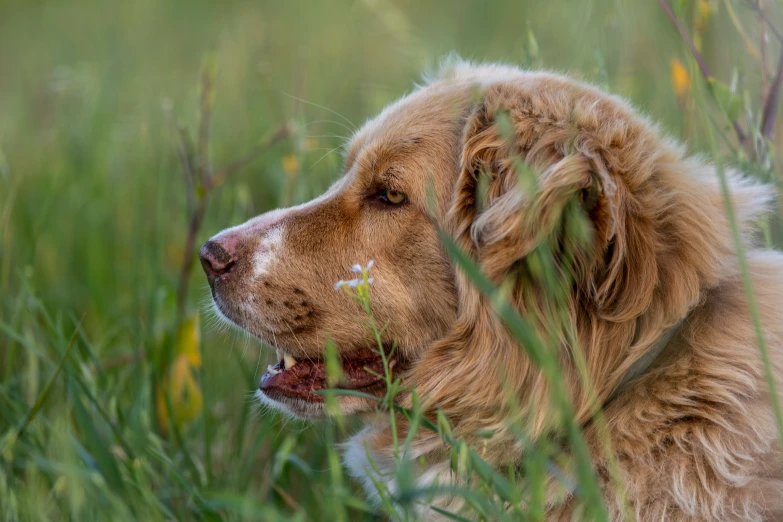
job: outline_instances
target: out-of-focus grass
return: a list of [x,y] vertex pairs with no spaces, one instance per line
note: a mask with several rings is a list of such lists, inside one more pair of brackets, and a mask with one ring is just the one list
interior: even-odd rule
[[[173,347],[175,290],[186,229],[184,186],[168,117],[194,128],[198,113],[198,74],[203,55],[213,51],[218,64],[211,147],[217,165],[238,157],[284,121],[295,121],[299,137],[278,145],[215,190],[198,243],[220,229],[277,206],[304,201],[322,192],[341,171],[340,146],[356,125],[408,90],[426,66],[452,50],[470,59],[502,61],[569,72],[629,98],[672,134],[687,139],[695,151],[707,148],[702,123],[681,76],[672,82],[672,60],[688,63],[680,41],[656,3],[626,0],[477,2],[430,1],[236,2],[191,1],[57,2],[9,0],[0,4],[0,443],[0,517],[5,520],[219,520],[261,519],[340,520],[372,518],[365,503],[339,467],[333,443],[345,434],[328,422],[309,426],[258,411],[249,398],[272,355],[238,332],[226,332],[202,315],[198,363],[190,366],[203,398],[203,409],[162,435],[156,417],[182,405],[156,401],[154,387],[170,375],[159,363],[161,350]],[[694,33],[714,75],[730,85],[733,74],[748,92],[756,92],[761,77],[723,2],[680,2],[675,7]],[[202,311],[207,295],[204,278],[194,270],[188,312]],[[731,2],[738,17],[749,25],[753,20],[741,2]],[[720,132],[733,138],[719,110],[712,108]],[[773,226],[769,241],[783,245]],[[765,168],[752,167],[754,173],[766,177]],[[26,420],[37,400],[41,409]]]

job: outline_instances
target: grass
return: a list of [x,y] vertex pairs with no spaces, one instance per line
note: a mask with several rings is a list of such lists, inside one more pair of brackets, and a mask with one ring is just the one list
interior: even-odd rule
[[[779,45],[768,45],[768,79],[759,72],[756,17],[740,2],[674,2],[674,10],[711,68],[710,95],[699,98],[701,75],[659,4],[617,0],[471,3],[391,1],[275,2],[264,4],[247,1],[26,2],[10,0],[0,4],[0,517],[4,520],[365,520],[414,517],[415,502],[439,492],[406,487],[374,508],[342,470],[335,444],[358,427],[354,419],[310,424],[287,420],[272,412],[259,412],[251,396],[272,353],[237,331],[224,331],[206,312],[206,284],[198,270],[188,278],[183,326],[177,318],[177,290],[188,227],[188,199],[172,126],[198,130],[202,61],[211,55],[216,63],[209,152],[213,165],[225,165],[254,148],[284,123],[296,130],[211,191],[196,245],[223,227],[276,207],[305,201],[321,193],[341,171],[340,147],[356,126],[409,89],[426,65],[453,49],[466,57],[565,70],[627,97],[695,152],[706,152],[765,181],[776,181],[778,138],[738,148],[731,121],[738,118],[749,131],[761,128],[762,112],[757,94],[773,75]],[[541,486],[555,454],[543,443],[528,441],[527,480],[488,468],[477,454],[450,433],[448,419],[426,420],[415,409],[397,412],[424,430],[434,430],[451,445],[453,468],[476,481],[462,493],[473,511],[489,519],[542,520]],[[584,454],[576,483],[591,519],[605,519]],[[498,312],[521,340],[531,336],[522,319],[499,300]],[[497,294],[456,250],[456,260],[490,296]],[[781,247],[783,237],[776,219],[766,224],[768,244]],[[540,349],[540,361],[557,390],[558,369]],[[402,461],[397,470],[399,484],[410,486],[412,470]],[[581,434],[564,416],[571,444],[579,450]],[[505,513],[504,502],[519,505],[523,499],[528,508]],[[685,64],[685,75],[673,78],[672,63]],[[381,404],[393,411],[393,393]],[[770,7],[772,22],[782,17]]]

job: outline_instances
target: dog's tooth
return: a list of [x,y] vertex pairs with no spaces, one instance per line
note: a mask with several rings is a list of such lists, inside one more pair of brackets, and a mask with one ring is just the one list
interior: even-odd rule
[[275,369],[272,365],[268,365],[268,369],[267,367],[268,373],[270,373],[272,375],[276,375],[280,373],[280,371]]
[[296,361],[293,356],[287,353],[284,353],[283,357],[284,365],[285,369],[289,369],[296,365]]

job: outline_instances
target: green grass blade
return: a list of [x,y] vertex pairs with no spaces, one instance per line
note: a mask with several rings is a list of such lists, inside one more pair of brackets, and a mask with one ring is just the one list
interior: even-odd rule
[[493,304],[498,315],[512,334],[540,368],[550,384],[553,403],[559,408],[569,441],[575,453],[579,483],[578,495],[582,497],[593,520],[608,521],[608,514],[592,466],[591,457],[581,431],[581,427],[576,423],[574,410],[567,397],[561,372],[553,353],[547,350],[530,325],[521,316],[517,310],[511,307],[505,299],[500,299],[498,291],[481,271],[476,263],[467,256],[446,233],[441,233],[441,240],[447,251],[459,268],[463,270],[471,281]]
[[34,419],[45,402],[48,396],[53,384],[61,372],[78,336],[79,328],[84,318],[84,314],[76,327],[72,336],[54,371],[47,381],[30,410],[26,414],[16,432],[15,439],[21,438],[29,425]]
[[[723,204],[730,227],[742,283],[745,291],[750,315],[756,338],[757,344],[763,365],[764,374],[778,431],[779,440],[783,442],[783,410],[776,383],[769,351],[753,284],[753,280],[745,251],[745,247],[733,205],[729,186],[723,163],[712,126],[708,122],[705,126],[711,153],[720,183]],[[701,92],[696,90],[696,98],[702,115],[707,113]]]

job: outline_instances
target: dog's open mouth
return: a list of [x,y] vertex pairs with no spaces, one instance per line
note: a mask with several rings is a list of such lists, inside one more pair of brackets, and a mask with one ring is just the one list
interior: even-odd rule
[[[322,402],[325,396],[314,392],[329,388],[325,363],[323,359],[297,359],[287,353],[278,353],[279,363],[269,366],[267,372],[262,376],[259,388],[262,392],[273,396],[278,394],[314,402]],[[384,381],[385,375],[383,360],[379,353],[369,350],[363,350],[341,356],[342,377],[333,388],[355,390],[369,388]],[[391,357],[387,363],[390,371],[397,366],[397,358]]]

